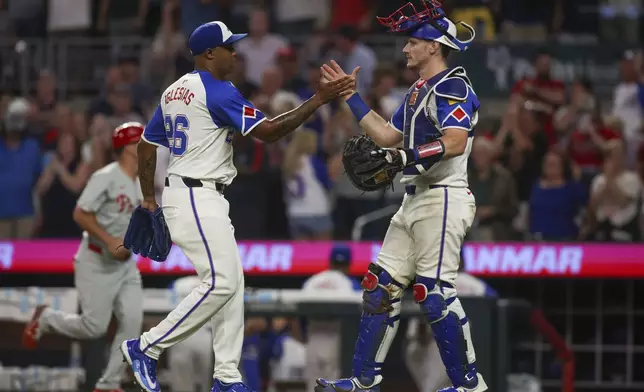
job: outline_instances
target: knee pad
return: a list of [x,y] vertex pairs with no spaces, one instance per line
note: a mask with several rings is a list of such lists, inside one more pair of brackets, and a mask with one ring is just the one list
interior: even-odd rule
[[[470,339],[469,332],[467,338],[463,326],[468,322],[460,306],[452,306],[457,300],[456,295],[447,297],[444,292],[455,293],[454,287],[445,283],[439,282],[434,279],[418,276],[413,287],[415,301],[418,303],[432,329],[443,363],[446,367],[447,373],[454,386],[458,387],[462,386],[467,387],[475,386],[477,382],[475,359],[471,364],[468,358],[468,351],[472,344],[466,340]],[[462,317],[457,313],[462,313]]]
[[353,376],[357,378],[361,385],[370,386],[379,383],[381,378],[381,367],[399,325],[400,313],[400,300],[405,286],[394,280],[390,274],[381,267],[371,263],[361,283],[363,290],[363,312],[359,327],[359,335],[356,343],[353,364]]

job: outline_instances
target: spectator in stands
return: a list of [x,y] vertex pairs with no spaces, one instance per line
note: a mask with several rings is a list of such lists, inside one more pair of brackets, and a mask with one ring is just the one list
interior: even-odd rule
[[178,75],[176,73],[176,60],[182,50],[186,48],[187,35],[181,29],[180,23],[181,13],[179,8],[179,4],[175,1],[168,1],[163,4],[162,12],[161,25],[158,29],[152,43],[151,54],[151,62],[149,71],[158,82],[160,88],[163,89],[174,81]]
[[343,69],[352,70],[356,67],[360,67],[360,73],[358,74],[357,87],[358,92],[364,96],[368,94],[372,85],[374,72],[377,64],[377,60],[374,51],[359,41],[359,32],[354,26],[346,25],[339,28],[335,34],[334,43],[335,50],[339,53],[332,56],[340,65]]
[[[95,116],[92,120],[89,131],[90,139],[85,143],[90,145],[90,152],[88,161],[92,172],[101,168],[113,161],[111,138],[113,128],[111,128],[107,118],[103,115],[100,114]],[[89,147],[85,146],[83,149],[87,151]]]
[[133,96],[133,86],[126,84],[120,84],[113,87],[109,94],[108,99],[113,111],[107,119],[110,126],[113,129],[123,123],[133,121],[143,123],[145,122],[140,113],[137,112],[134,107]]
[[37,110],[34,116],[32,116],[31,121],[35,127],[34,131],[38,132],[38,137],[46,150],[55,149],[56,132],[55,128],[56,114],[56,110],[58,103],[56,90],[57,82],[56,77],[52,71],[47,69],[42,69],[39,73],[37,82],[35,95],[33,99],[35,103]]
[[294,134],[286,150],[283,165],[283,176],[285,183],[285,194],[291,237],[296,240],[331,240],[333,224],[332,225],[330,201],[327,192],[331,185],[326,164],[316,155],[317,149],[317,136],[314,131],[306,130],[300,130]]
[[548,140],[544,128],[544,115],[540,112],[534,110],[528,105],[519,111],[517,125],[508,127],[504,123],[495,137],[495,148],[502,156],[502,161],[505,167],[511,171],[517,183],[517,195],[520,201],[528,201],[532,186],[539,175],[543,158],[548,150]]
[[553,120],[553,124],[559,140],[569,138],[571,133],[577,129],[581,128],[580,124],[589,122],[588,118],[598,111],[598,105],[593,94],[593,87],[590,80],[585,78],[578,78],[572,84],[570,90],[570,98],[568,104],[560,107],[556,110]]
[[548,150],[549,143],[544,128],[545,117],[543,113],[533,110],[531,106],[524,103],[524,107],[518,112],[517,122],[504,122],[494,140],[496,152],[500,154],[502,163],[512,174],[516,182],[517,192],[519,203],[519,212],[514,222],[514,228],[522,232],[527,230],[528,202],[533,185],[539,175],[543,158]]
[[597,110],[592,115],[587,117],[579,124],[579,128],[573,131],[570,137],[568,145],[568,153],[575,165],[579,166],[582,172],[583,182],[589,185],[592,180],[601,170],[605,153],[611,140],[621,139],[623,126],[620,120],[613,116],[603,119]]
[[35,190],[40,206],[36,220],[37,236],[41,238],[80,238],[81,230],[73,219],[72,214],[75,207],[77,198],[86,184],[91,172],[90,166],[82,160],[78,141],[71,132],[63,132],[58,137],[56,153],[47,166],[37,182]]
[[477,206],[475,221],[469,235],[471,240],[478,241],[498,241],[509,240],[513,239],[512,221],[518,211],[518,201],[516,195],[516,185],[510,172],[496,162],[496,153],[494,144],[488,137],[480,136],[474,139],[472,154],[472,164],[469,171],[469,181],[470,189],[476,198]]
[[277,54],[277,65],[282,74],[284,82],[284,89],[296,93],[306,87],[306,82],[301,77],[301,70],[297,53],[292,47],[284,47],[279,50]]
[[576,223],[576,219],[582,209],[587,205],[587,193],[579,181],[579,172],[573,174],[573,169],[570,163],[562,153],[554,149],[548,152],[544,158],[541,177],[535,183],[530,196],[529,225],[530,233],[533,239],[547,241],[568,241],[576,239],[579,233],[579,229]]
[[[278,106],[286,105],[289,107],[281,109],[291,110],[298,106],[302,101],[295,93],[284,89],[284,78],[282,73],[278,67],[267,67],[263,73],[259,89],[251,100],[257,107],[270,117],[276,116],[284,112],[278,110]],[[277,168],[281,167],[283,152],[287,144],[287,138],[267,146],[267,151],[269,155],[270,166]]]
[[565,85],[560,81],[553,78],[551,74],[551,66],[552,58],[549,52],[542,49],[537,54],[534,61],[534,76],[522,79],[516,83],[512,89],[512,93],[506,114],[503,119],[504,124],[518,121],[518,115],[521,108],[526,106],[526,102],[534,111],[539,111],[545,114],[547,119],[544,124],[544,130],[546,133],[550,144],[556,143],[556,136],[551,118],[557,108],[565,103],[566,97],[566,92]]
[[88,111],[88,117],[93,118],[96,114],[111,115],[113,111],[113,109],[109,101],[109,95],[116,85],[117,86],[123,84],[122,74],[120,68],[116,65],[112,65],[105,71],[105,81],[98,96],[91,101],[89,110]]
[[247,61],[243,55],[238,53],[236,56],[236,61],[235,68],[233,72],[229,77],[229,79],[246,99],[249,99],[254,96],[257,92],[258,86],[248,81],[246,77]]
[[644,124],[642,117],[644,112],[638,98],[639,90],[638,80],[639,74],[642,70],[638,68],[636,53],[632,51],[626,51],[622,57],[620,65],[620,72],[621,82],[615,87],[613,101],[613,114],[621,120],[623,124],[623,137],[626,142],[627,166],[633,167],[636,160],[637,149],[639,145],[644,139],[642,136],[642,128]]
[[151,87],[144,81],[141,78],[140,60],[138,55],[121,55],[118,59],[117,63],[120,73],[120,77],[121,83],[129,86],[132,103],[132,110],[142,115],[143,115],[145,109],[153,100],[155,103],[155,108],[158,101],[158,95],[154,93]]
[[384,114],[384,118],[391,118],[394,112],[401,104],[404,100],[404,94],[402,97],[398,95],[396,90],[398,78],[398,75],[396,69],[384,66],[375,70],[373,86],[371,90],[372,99],[377,100]]
[[593,233],[596,240],[603,241],[635,242],[641,240],[640,220],[642,201],[642,185],[637,174],[627,169],[625,159],[625,146],[623,141],[619,140],[610,141],[610,149],[604,161],[603,172],[595,178],[591,186],[590,209],[590,218],[585,231],[586,234]]
[[0,159],[3,163],[0,172],[0,182],[4,188],[0,195],[0,238],[8,239],[13,238],[28,238],[32,235],[35,210],[32,195],[33,188],[41,172],[42,166],[40,147],[37,141],[27,135],[29,103],[25,98],[16,98],[10,102],[5,114],[0,141]]
[[276,34],[269,33],[269,21],[267,12],[261,9],[254,9],[250,15],[248,30],[250,34],[248,38],[240,41],[236,46],[236,51],[244,56],[247,61],[247,79],[258,86],[266,69],[275,66],[277,55],[280,49],[288,46],[288,42],[282,37]]
[[[327,156],[327,152],[325,148],[326,143],[324,137],[331,115],[331,109],[329,105],[325,105],[316,111],[307,121],[303,126],[316,132],[318,136],[318,154],[326,160]],[[306,85],[296,92],[303,101],[309,99],[314,93],[321,76],[320,71],[320,67],[315,62],[309,62],[307,65],[306,76]]]

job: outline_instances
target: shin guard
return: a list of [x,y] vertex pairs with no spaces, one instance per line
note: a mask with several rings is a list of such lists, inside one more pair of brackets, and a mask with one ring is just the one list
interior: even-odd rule
[[444,365],[450,379],[455,387],[474,388],[478,382],[474,349],[471,340],[469,324],[459,300],[456,296],[456,290],[451,286],[444,284],[441,288],[435,279],[418,276],[413,287],[415,300],[419,303],[424,314],[431,327]]
[[355,348],[353,364],[353,377],[361,385],[368,388],[379,383],[382,379],[381,368],[399,325],[401,304],[400,300],[404,287],[393,279],[384,269],[372,263],[362,281],[361,285],[364,291],[363,296],[363,311],[359,327],[359,333]]

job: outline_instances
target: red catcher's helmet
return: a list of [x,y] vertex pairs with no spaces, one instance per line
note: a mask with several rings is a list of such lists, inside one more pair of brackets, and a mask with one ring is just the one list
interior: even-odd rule
[[113,149],[117,150],[124,147],[129,144],[136,143],[139,141],[144,130],[144,126],[140,123],[136,122],[128,122],[121,125],[114,130],[112,137],[112,141]]

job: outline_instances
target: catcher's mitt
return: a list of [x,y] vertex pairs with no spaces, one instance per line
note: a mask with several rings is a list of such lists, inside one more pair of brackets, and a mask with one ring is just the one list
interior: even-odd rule
[[401,168],[399,164],[389,162],[383,154],[375,153],[382,150],[368,135],[362,135],[360,136],[355,136],[345,143],[342,156],[342,161],[348,177],[354,186],[363,191],[375,191],[388,188],[393,185],[393,181],[397,173]]

